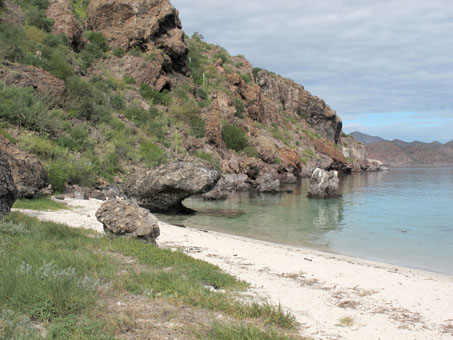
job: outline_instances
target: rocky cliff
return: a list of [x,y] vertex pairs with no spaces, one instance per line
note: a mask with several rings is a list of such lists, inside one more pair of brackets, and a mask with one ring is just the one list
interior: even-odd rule
[[7,29],[4,16],[0,28],[0,81],[7,86],[1,95],[0,116],[7,124],[0,130],[21,148],[37,155],[49,173],[49,181],[59,191],[67,185],[105,186],[105,182],[121,182],[126,178],[172,160],[201,159],[222,172],[223,178],[219,181],[232,189],[255,189],[259,191],[276,191],[280,183],[293,182],[299,176],[310,175],[313,168],[334,169],[348,172],[367,170],[366,151],[360,144],[343,134],[341,118],[323,100],[306,91],[302,85],[266,70],[255,68],[242,56],[230,56],[225,49],[205,42],[199,33],[189,37],[184,34],[177,10],[166,0],[92,0],[85,5],[67,0],[54,0],[46,7],[30,2],[27,6],[36,6],[40,21],[26,27],[23,22],[32,22],[28,9],[6,1],[6,13],[10,13]]

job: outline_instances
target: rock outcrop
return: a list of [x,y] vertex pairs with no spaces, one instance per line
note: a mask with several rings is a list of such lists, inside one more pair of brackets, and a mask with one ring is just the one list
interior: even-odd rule
[[182,205],[183,200],[193,195],[205,193],[213,189],[220,177],[220,173],[215,169],[207,167],[204,163],[180,161],[173,163],[163,165],[140,176],[134,176],[124,185],[124,192],[128,198],[136,200],[139,205],[150,210],[151,212],[178,213],[190,213],[193,211]]
[[52,28],[52,34],[62,34],[68,37],[74,50],[79,51],[83,44],[82,35],[82,31],[76,18],[73,11],[73,5],[72,0],[52,0],[46,12],[47,17],[54,21]]
[[64,84],[64,80],[55,77],[45,70],[33,66],[16,64],[5,61],[2,62],[5,67],[0,68],[0,79],[7,85],[22,87],[31,87],[41,94],[53,99],[57,99],[62,97],[65,88]]
[[21,150],[11,143],[4,137],[0,136],[0,149],[5,155],[7,159],[15,185],[17,188],[17,198],[38,198],[41,194],[41,190],[48,187],[49,183],[47,174],[44,168],[36,156],[28,153]]
[[323,137],[337,144],[340,140],[340,135],[342,127],[341,119],[337,116],[335,111],[330,108],[323,100],[310,94],[303,86],[292,81],[275,75],[261,69],[257,74],[257,82],[261,89],[260,97],[261,107],[261,115],[260,120],[264,121],[273,122],[279,119],[274,115],[278,115],[282,110],[295,114],[304,119]]
[[168,0],[91,0],[87,8],[88,28],[92,30],[102,32],[110,46],[122,48],[126,50],[137,47],[143,52],[147,52],[158,49],[164,52],[170,62],[168,71],[175,71],[183,73],[188,73],[187,60],[188,50],[184,37],[178,11],[174,8]]
[[8,215],[16,199],[17,191],[11,172],[9,164],[7,155],[0,149],[0,217]]
[[313,198],[329,198],[336,197],[340,196],[339,189],[339,183],[338,172],[333,170],[331,171],[326,171],[322,169],[318,168],[314,170],[310,180],[310,187],[308,197]]
[[106,234],[112,234],[122,236],[128,236],[138,238],[151,243],[155,244],[156,238],[160,235],[160,231],[157,218],[147,210],[138,206],[138,205],[123,200],[115,199],[103,203],[96,213],[96,218],[103,224]]

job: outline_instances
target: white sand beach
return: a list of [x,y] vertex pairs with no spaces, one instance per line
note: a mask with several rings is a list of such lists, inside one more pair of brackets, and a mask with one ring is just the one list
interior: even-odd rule
[[[301,325],[301,335],[321,339],[453,339],[453,276],[448,276],[307,249],[282,245],[214,232],[174,226],[160,222],[161,236],[156,240],[160,247],[180,248],[190,255],[217,265],[229,273],[251,284],[250,293],[265,297],[294,314]],[[95,212],[103,202],[96,200],[84,200],[66,199],[66,203],[74,207],[72,210],[51,212],[22,211],[41,219],[63,223],[75,227],[89,228],[102,232],[102,225],[95,219]]]

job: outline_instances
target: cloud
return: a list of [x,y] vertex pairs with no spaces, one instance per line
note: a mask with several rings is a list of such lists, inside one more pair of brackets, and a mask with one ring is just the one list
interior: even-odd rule
[[[207,41],[221,45],[233,54],[244,54],[255,66],[266,68],[301,83],[312,93],[322,98],[343,117],[370,113],[411,111],[430,116],[453,115],[453,33],[453,2],[449,0],[317,0],[246,0],[172,0],[173,4],[179,9],[184,29],[189,34],[196,31],[202,33]],[[435,138],[435,129],[431,126],[430,130]]]

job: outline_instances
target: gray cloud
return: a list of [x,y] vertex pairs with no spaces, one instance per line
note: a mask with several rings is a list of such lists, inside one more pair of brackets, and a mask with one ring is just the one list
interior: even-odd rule
[[[266,68],[301,83],[314,94],[321,97],[343,117],[372,112],[430,112],[430,117],[442,114],[453,117],[453,36],[453,2],[449,0],[320,0],[316,1],[272,0],[198,0],[171,0],[179,10],[185,31],[190,34],[196,31],[202,33],[207,41],[221,45],[233,54],[244,54],[255,66]],[[435,133],[435,126],[427,129]]]

